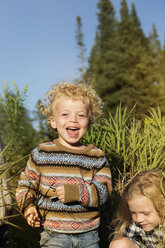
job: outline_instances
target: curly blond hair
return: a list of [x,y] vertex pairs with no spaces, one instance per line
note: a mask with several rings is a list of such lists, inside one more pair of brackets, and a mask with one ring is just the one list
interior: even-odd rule
[[55,85],[52,89],[48,91],[44,100],[44,103],[40,105],[40,110],[43,115],[47,116],[47,123],[50,124],[50,117],[52,116],[53,112],[53,108],[52,106],[55,101],[60,97],[65,97],[73,100],[73,101],[86,99],[88,103],[89,109],[89,124],[92,124],[102,113],[102,102],[100,98],[96,92],[92,87],[92,86],[85,83],[81,83],[63,82],[64,83],[59,83]]

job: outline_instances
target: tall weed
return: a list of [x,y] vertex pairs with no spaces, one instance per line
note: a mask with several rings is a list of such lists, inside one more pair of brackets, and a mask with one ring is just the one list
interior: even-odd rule
[[139,171],[143,170],[156,168],[164,170],[165,158],[165,121],[164,116],[162,116],[159,108],[155,109],[151,108],[148,112],[148,116],[144,116],[144,120],[137,120],[134,111],[134,107],[131,111],[127,112],[127,109],[123,109],[119,106],[114,117],[109,113],[109,118],[102,118],[98,124],[90,129],[84,138],[84,142],[92,143],[104,151],[111,167],[115,187],[117,187],[119,191],[122,190],[127,180],[131,178],[135,174]]
[[102,118],[98,124],[92,127],[84,137],[84,143],[92,143],[104,151],[110,165],[112,173],[113,187],[114,189],[110,199],[101,209],[100,241],[100,247],[109,247],[108,239],[110,230],[107,228],[112,220],[120,198],[120,194],[128,180],[134,176],[137,172],[149,169],[157,168],[158,169],[165,170],[165,124],[164,116],[162,116],[159,108],[155,109],[151,108],[143,120],[136,119],[134,108],[128,112],[127,109],[122,109],[120,105],[116,110],[115,117],[109,113],[109,118]]
[[[0,165],[0,180],[5,175],[9,175],[5,182],[6,183],[10,184],[10,188],[9,192],[12,197],[12,212],[10,216],[6,216],[4,220],[5,223],[9,224],[11,231],[13,243],[13,247],[17,248],[22,247],[27,248],[34,247],[38,247],[38,240],[36,240],[36,235],[34,230],[28,226],[26,222],[20,213],[15,199],[15,190],[17,186],[17,182],[21,171],[25,168],[26,162],[30,152],[38,143],[38,137],[37,133],[33,127],[31,120],[28,115],[28,112],[24,105],[25,98],[27,90],[27,84],[22,93],[18,89],[16,84],[13,80],[14,88],[14,92],[10,90],[7,83],[4,81],[4,87],[1,88],[3,93],[0,97],[0,123],[1,127],[0,131],[0,135],[3,141],[5,147],[2,153],[5,158],[6,162]],[[3,186],[0,181],[0,190]],[[34,238],[31,239],[33,240],[29,240],[29,236]]]

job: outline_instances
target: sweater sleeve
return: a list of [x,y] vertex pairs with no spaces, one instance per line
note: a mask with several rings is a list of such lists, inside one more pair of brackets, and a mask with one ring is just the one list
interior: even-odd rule
[[89,181],[85,180],[80,184],[76,185],[72,185],[68,184],[64,185],[65,191],[65,203],[76,201],[81,202],[82,205],[89,207],[96,207],[100,206],[104,204],[108,198],[112,190],[112,186],[111,173],[109,165],[107,160],[104,156],[100,162],[100,166],[99,169],[94,169],[94,175],[92,180],[89,184]]
[[37,190],[38,192],[39,177],[39,173],[35,164],[32,159],[32,156],[30,156],[26,166],[25,171],[21,173],[20,178],[18,182],[18,186],[16,190],[16,199],[19,207],[22,212],[24,212],[25,208],[26,208],[31,205],[33,205],[35,200],[36,200]]

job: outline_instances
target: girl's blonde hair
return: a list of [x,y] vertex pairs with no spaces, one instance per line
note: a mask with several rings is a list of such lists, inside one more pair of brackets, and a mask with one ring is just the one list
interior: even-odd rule
[[122,194],[118,209],[117,210],[117,221],[116,219],[117,224],[115,232],[117,236],[122,236],[125,230],[126,226],[130,224],[132,221],[131,213],[130,213],[127,202],[132,199],[134,198],[138,195],[143,195],[149,198],[152,202],[156,211],[157,211],[159,215],[161,220],[161,224],[165,225],[165,177],[164,173],[158,170],[148,170],[139,173],[135,175],[125,187],[125,188]]
[[84,83],[80,83],[64,82],[65,83],[60,83],[55,85],[52,89],[48,91],[44,100],[44,103],[42,104],[40,109],[42,113],[48,117],[48,125],[50,122],[50,117],[52,116],[53,112],[53,103],[60,97],[65,97],[73,100],[74,101],[79,100],[83,100],[81,101],[87,100],[89,108],[89,124],[93,123],[95,119],[101,115],[102,113],[102,102],[100,98],[96,92],[92,87],[93,86]]

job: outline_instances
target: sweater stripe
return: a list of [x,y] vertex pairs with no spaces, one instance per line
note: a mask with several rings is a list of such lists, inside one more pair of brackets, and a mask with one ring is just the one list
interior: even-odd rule
[[74,166],[82,167],[88,169],[94,168],[92,167],[94,166],[100,168],[105,164],[106,160],[106,158],[102,157],[100,159],[92,157],[88,157],[87,160],[84,155],[81,159],[81,157],[77,157],[77,153],[76,155],[68,154],[68,157],[66,153],[61,156],[60,154],[56,154],[56,156],[55,156],[51,154],[46,154],[46,155],[39,152],[37,148],[33,150],[32,157],[32,158],[36,164],[37,161],[38,166],[41,166],[47,164],[50,166],[54,164],[54,160],[57,167],[58,166],[69,166],[67,165]]
[[[109,166],[103,152],[99,149],[90,145],[80,151],[66,148],[60,144],[58,140],[56,140],[52,143],[43,143],[33,150],[25,168],[25,172],[21,173],[20,179],[18,183],[18,187],[16,191],[16,198],[21,210],[22,210],[29,205],[33,204],[37,197],[38,201],[38,208],[43,220],[42,224],[44,228],[59,232],[70,233],[80,233],[92,230],[98,228],[100,221],[98,207],[105,203],[112,189],[111,174]],[[65,194],[64,204],[57,198],[56,187],[60,186],[64,184]]]

